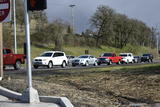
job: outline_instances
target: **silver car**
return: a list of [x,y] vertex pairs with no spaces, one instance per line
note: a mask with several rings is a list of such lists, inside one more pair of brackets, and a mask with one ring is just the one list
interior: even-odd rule
[[97,66],[97,58],[93,57],[95,56],[89,55],[82,55],[77,58],[75,58],[72,62],[72,66],[80,65],[84,66],[88,66],[91,65]]

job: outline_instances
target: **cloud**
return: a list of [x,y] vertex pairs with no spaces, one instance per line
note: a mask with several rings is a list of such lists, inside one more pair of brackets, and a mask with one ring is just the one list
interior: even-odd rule
[[159,7],[160,1],[158,0],[47,0],[48,4],[47,15],[50,21],[53,20],[55,20],[59,18],[64,20],[68,22],[71,22],[71,10],[69,6],[71,4],[75,4],[76,6],[74,10],[75,20],[75,26],[76,32],[80,32],[79,33],[83,31],[87,28],[89,27],[89,20],[90,18],[94,13],[99,5],[107,5],[112,8],[119,13],[125,14],[126,15],[131,18],[135,18],[140,20],[146,23],[150,26],[155,26],[158,24],[160,24],[160,20],[159,19],[160,15],[158,12],[159,9],[160,11],[160,5]]

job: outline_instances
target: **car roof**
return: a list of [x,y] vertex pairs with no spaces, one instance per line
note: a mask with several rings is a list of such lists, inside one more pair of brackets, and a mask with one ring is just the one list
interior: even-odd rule
[[43,53],[55,53],[58,52],[63,53],[65,52],[59,51],[46,51]]

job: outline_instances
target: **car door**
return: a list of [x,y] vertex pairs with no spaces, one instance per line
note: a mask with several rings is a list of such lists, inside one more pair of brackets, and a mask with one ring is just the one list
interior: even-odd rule
[[95,60],[93,56],[90,56],[91,64],[94,64],[94,60]]
[[54,65],[58,65],[59,64],[58,59],[58,53],[55,52],[52,57],[53,66]]
[[6,64],[14,64],[14,57],[11,50],[9,49],[4,49],[3,53],[4,51],[3,59],[3,63]]
[[55,52],[53,56],[53,61],[54,65],[61,65],[63,61],[64,53],[60,52]]

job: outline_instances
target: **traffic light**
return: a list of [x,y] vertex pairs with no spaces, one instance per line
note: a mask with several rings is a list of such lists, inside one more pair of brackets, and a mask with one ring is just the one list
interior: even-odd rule
[[47,0],[28,0],[27,2],[28,10],[33,11],[38,11],[43,10],[47,8]]

